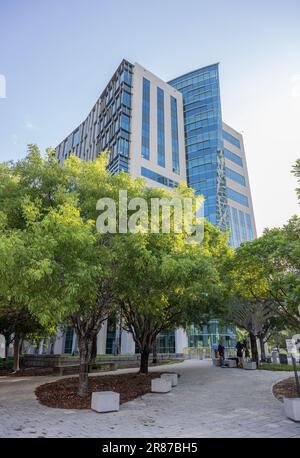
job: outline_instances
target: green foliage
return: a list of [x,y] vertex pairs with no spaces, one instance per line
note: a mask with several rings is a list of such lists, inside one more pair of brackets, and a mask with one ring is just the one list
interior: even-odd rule
[[297,159],[297,160],[294,166],[293,167],[292,172],[298,180],[298,187],[296,188],[296,192],[298,196],[299,202],[300,200],[300,159]]
[[[265,363],[261,363],[258,368],[262,370],[277,371],[290,371],[290,372],[294,370],[292,365],[282,364],[275,364]],[[296,366],[297,370],[300,371],[300,365]]]

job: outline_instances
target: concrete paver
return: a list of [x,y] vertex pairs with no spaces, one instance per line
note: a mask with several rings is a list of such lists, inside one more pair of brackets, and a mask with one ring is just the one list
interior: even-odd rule
[[[166,367],[166,371],[175,371],[180,374],[179,383],[169,394],[148,394],[122,405],[119,412],[99,414],[89,410],[77,410],[53,409],[40,405],[34,394],[35,387],[53,380],[53,377],[0,378],[0,437],[167,437],[300,437],[300,425],[286,418],[283,409],[283,404],[274,398],[271,391],[272,384],[281,379],[290,376],[290,373],[281,373],[269,371],[248,371],[215,367],[208,361],[188,360],[182,363]],[[161,371],[162,367],[155,367],[152,371]],[[117,372],[131,372],[137,369],[123,370]]]

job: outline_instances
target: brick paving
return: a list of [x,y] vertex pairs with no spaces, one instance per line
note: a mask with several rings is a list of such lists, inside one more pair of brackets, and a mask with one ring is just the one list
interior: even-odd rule
[[[289,373],[262,371],[250,371],[213,367],[210,361],[189,360],[179,364],[166,366],[166,370],[175,370],[181,375],[178,386],[166,394],[148,394],[122,405],[119,412],[98,414],[90,410],[76,410],[53,409],[40,405],[34,396],[34,390],[38,385],[57,379],[54,377],[0,378],[0,437],[167,437],[300,437],[300,423],[296,423],[286,418],[283,409],[283,404],[274,398],[271,391],[273,383],[291,375]],[[161,367],[150,369],[161,371]],[[134,371],[130,369],[117,372]]]

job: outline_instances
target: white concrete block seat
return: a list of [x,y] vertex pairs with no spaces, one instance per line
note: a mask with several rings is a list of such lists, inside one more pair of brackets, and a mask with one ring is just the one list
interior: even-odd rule
[[297,422],[300,422],[300,398],[298,397],[296,398],[284,398],[284,409],[287,417]]
[[93,392],[92,394],[91,405],[91,409],[97,412],[102,413],[108,412],[117,411],[119,410],[120,402],[120,394],[116,392],[112,391],[102,391],[98,392]]
[[166,380],[170,380],[172,385],[172,387],[177,386],[178,382],[178,374],[176,373],[164,373],[162,374],[161,374],[160,378]]
[[243,366],[244,369],[247,370],[255,370],[257,369],[257,365],[256,362],[250,361],[244,361]]
[[156,393],[166,393],[171,391],[172,387],[172,383],[170,379],[161,378],[151,379],[151,392]]

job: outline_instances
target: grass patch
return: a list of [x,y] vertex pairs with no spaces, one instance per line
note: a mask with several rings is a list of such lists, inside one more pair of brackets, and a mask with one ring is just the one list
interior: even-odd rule
[[[259,365],[259,369],[263,370],[278,371],[293,371],[293,365],[279,364],[262,363]],[[300,370],[300,365],[297,365],[296,367],[299,372]]]

